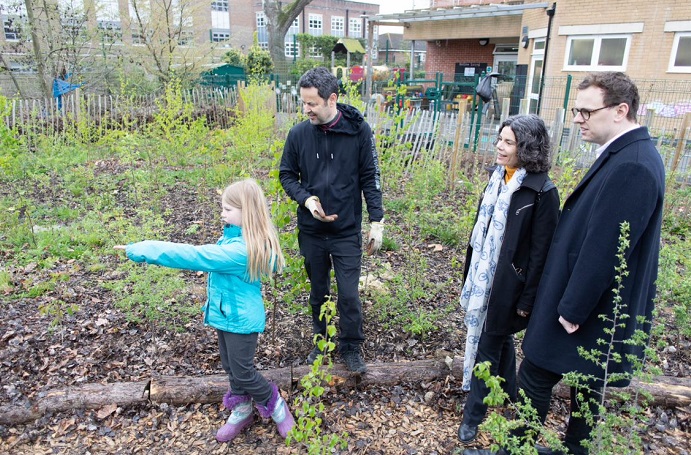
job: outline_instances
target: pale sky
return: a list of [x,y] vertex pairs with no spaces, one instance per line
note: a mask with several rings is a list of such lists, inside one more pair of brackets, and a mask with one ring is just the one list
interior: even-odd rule
[[[407,10],[412,10],[410,9],[429,7],[430,0],[366,0],[367,3],[380,4],[380,14],[388,14],[401,13]],[[389,27],[379,26],[379,33],[402,33],[402,29],[399,27]]]
[[416,7],[421,8],[423,4],[428,5],[430,0],[369,0],[366,2],[370,3],[379,4],[380,6],[380,14],[385,14],[400,13],[406,10],[414,9]]

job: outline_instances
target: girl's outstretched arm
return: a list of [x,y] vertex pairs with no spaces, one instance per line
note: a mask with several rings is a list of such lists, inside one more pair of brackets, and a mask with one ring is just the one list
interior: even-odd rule
[[173,268],[209,272],[230,273],[245,276],[247,264],[247,253],[244,244],[239,243],[223,245],[210,244],[198,246],[179,243],[156,241],[145,241],[126,245],[125,250],[128,258],[135,262],[143,262]]

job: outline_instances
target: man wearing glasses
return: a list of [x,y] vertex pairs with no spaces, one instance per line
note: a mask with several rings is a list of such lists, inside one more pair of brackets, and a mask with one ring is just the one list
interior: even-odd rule
[[[610,340],[605,328],[611,328],[615,305],[614,294],[620,227],[624,221],[630,224],[629,238],[630,244],[625,253],[628,275],[623,277],[619,318],[610,357],[621,356],[621,362],[609,361],[607,375],[633,372],[630,354],[641,358],[643,347],[624,343],[633,338],[635,330],[650,331],[658,263],[665,179],[663,163],[646,128],[637,124],[636,115],[639,104],[638,89],[628,76],[617,71],[589,74],[579,85],[573,115],[584,141],[599,144],[598,157],[571,195],[565,201],[547,258],[532,314],[522,346],[525,357],[518,371],[518,386],[524,390],[544,424],[549,408],[553,388],[568,371],[592,376],[587,389],[571,390],[571,413],[563,442],[571,454],[588,454],[581,442],[589,439],[592,427],[583,418],[572,415],[579,410],[576,393],[583,393],[586,400],[600,397],[605,373],[604,368],[579,354],[578,349],[605,351],[610,346],[598,344],[598,340]],[[607,385],[621,387],[628,385],[630,378]],[[486,454],[485,450],[465,450],[465,454]],[[561,453],[542,448],[538,453]],[[592,415],[597,415],[597,406],[591,406]]]

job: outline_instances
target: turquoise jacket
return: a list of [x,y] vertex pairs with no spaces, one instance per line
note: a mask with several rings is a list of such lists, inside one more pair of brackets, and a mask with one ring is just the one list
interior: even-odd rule
[[265,311],[261,291],[260,280],[250,281],[247,275],[247,251],[241,228],[230,224],[224,228],[223,235],[215,245],[211,244],[198,246],[160,241],[145,241],[127,245],[126,250],[127,257],[135,262],[143,262],[173,268],[209,272],[206,303],[203,308],[205,324],[228,333],[247,334],[265,331]]

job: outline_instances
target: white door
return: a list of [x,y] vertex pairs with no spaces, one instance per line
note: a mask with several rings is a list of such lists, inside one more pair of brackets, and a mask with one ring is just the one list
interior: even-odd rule
[[542,75],[543,69],[544,57],[545,39],[537,39],[534,41],[533,54],[532,54],[527,86],[527,92],[529,101],[529,105],[528,109],[529,113],[537,113],[537,109]]

